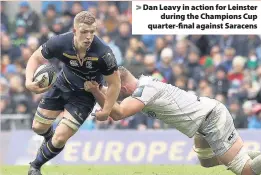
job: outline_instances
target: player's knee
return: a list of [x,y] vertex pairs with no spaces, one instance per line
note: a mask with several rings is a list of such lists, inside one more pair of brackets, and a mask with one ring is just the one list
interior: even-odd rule
[[32,125],[32,129],[35,133],[40,134],[45,133],[49,128],[49,126],[47,126],[35,120],[34,120]]
[[249,150],[248,152],[248,156],[249,155],[251,159],[255,159],[257,157],[261,155],[261,151],[259,151]]
[[52,142],[55,147],[60,147],[64,146],[67,141],[67,140],[70,138],[66,137],[66,135],[61,132],[55,132],[55,133],[52,139]]
[[220,165],[220,164],[217,158],[207,142],[204,138],[197,133],[194,138],[194,140],[195,146],[193,148],[195,152],[196,152],[201,165],[202,166],[206,168],[207,168],[215,166]]
[[249,161],[248,161],[250,172],[251,170],[252,174],[256,175],[260,175],[261,173],[261,155],[257,156],[253,159]]
[[242,171],[241,174],[242,175],[256,175],[253,171],[250,165],[251,160],[248,160],[244,166]]
[[54,121],[56,117],[52,117],[48,116],[50,115],[48,111],[47,110],[43,110],[37,109],[37,110],[34,117],[33,128],[34,129],[38,130],[39,129],[41,130],[43,128],[47,128],[47,130]]
[[252,171],[249,165],[249,162],[250,158],[245,149],[243,148],[242,148],[232,161],[229,163],[228,164],[228,169],[232,170],[231,171],[237,175],[252,175]]
[[64,146],[68,139],[75,133],[76,133],[80,126],[80,125],[69,119],[65,118],[63,118],[60,123],[56,130],[52,139],[52,142],[55,147],[60,147]]
[[219,165],[220,165],[220,163],[214,153],[211,148],[198,148],[194,147],[194,150],[197,154],[197,156],[200,162],[201,166],[205,167],[206,168],[213,167]]

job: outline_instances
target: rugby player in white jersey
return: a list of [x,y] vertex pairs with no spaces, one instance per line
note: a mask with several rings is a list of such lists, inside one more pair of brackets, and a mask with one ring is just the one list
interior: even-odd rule
[[[225,165],[233,172],[238,175],[257,175],[261,174],[261,156],[260,152],[247,151],[244,147],[243,142],[234,126],[232,117],[226,107],[217,100],[206,97],[199,97],[191,93],[187,92],[169,84],[160,82],[149,76],[142,76],[137,80],[125,67],[119,67],[119,69],[121,80],[121,89],[120,96],[125,99],[120,104],[116,103],[110,115],[115,120],[120,120],[133,115],[141,111],[146,113],[151,117],[158,119],[170,125],[172,125],[181,132],[191,138],[194,136],[195,144],[194,149],[197,153],[202,165],[205,167],[209,167],[221,164]],[[84,86],[86,91],[92,92],[101,107],[104,105],[106,90],[106,88],[99,89],[99,85],[93,81],[87,81]],[[107,120],[107,118],[97,118],[97,120]]]

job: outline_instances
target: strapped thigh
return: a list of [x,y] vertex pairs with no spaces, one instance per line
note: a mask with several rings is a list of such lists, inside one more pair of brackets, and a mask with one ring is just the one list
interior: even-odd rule
[[241,148],[241,149],[232,161],[229,163],[227,167],[233,172],[237,175],[241,175],[242,172],[244,167],[248,160],[250,160],[250,158],[246,150],[244,149],[246,148]]
[[215,153],[213,152],[211,148],[197,148],[194,146],[193,145],[193,150],[196,152],[198,157],[202,159],[209,159],[215,157]]
[[215,154],[212,149],[209,145],[207,141],[203,138],[199,132],[196,132],[196,133],[194,137],[194,144],[193,149],[197,154],[198,158],[203,159],[210,159],[216,156],[215,155]]
[[49,118],[45,116],[42,114],[37,110],[35,114],[34,120],[38,121],[39,123],[46,124],[52,124],[55,120],[55,118]]
[[61,125],[61,123],[66,125],[72,129],[76,132],[79,128],[81,126],[78,122],[74,121],[73,121],[70,119],[63,117],[63,118],[60,123]]

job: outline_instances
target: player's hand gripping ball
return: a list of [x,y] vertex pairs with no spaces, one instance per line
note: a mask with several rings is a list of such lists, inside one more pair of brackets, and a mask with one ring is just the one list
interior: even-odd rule
[[48,87],[53,85],[55,83],[57,76],[57,74],[55,70],[55,67],[50,64],[45,64],[38,67],[38,68],[35,72],[33,78],[33,82],[38,82],[39,87],[42,88]]

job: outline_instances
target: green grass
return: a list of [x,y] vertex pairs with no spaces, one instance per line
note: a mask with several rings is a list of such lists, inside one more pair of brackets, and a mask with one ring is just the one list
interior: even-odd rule
[[[115,166],[88,165],[80,165],[78,166],[44,166],[42,169],[42,174],[45,175],[234,175],[229,171],[225,169],[226,168],[222,166],[211,168],[204,168],[199,166],[181,165],[129,165],[125,166],[121,165]],[[1,175],[27,175],[28,166],[1,166]]]

